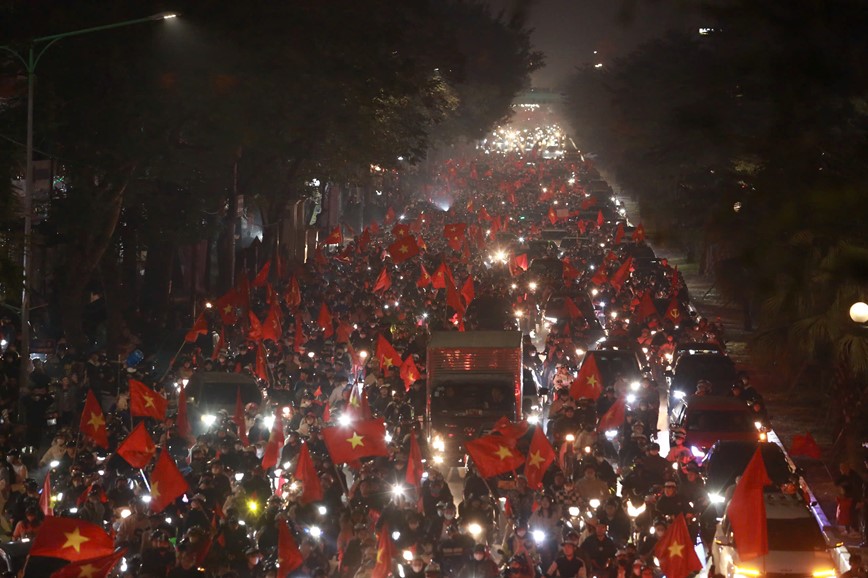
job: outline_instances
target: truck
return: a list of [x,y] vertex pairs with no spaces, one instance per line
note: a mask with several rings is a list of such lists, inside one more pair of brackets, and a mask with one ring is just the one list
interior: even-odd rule
[[497,420],[504,416],[514,421],[522,420],[523,402],[522,334],[518,331],[479,330],[462,332],[448,331],[433,331],[427,347],[427,385],[426,432],[435,466],[463,466],[466,442],[490,432]]

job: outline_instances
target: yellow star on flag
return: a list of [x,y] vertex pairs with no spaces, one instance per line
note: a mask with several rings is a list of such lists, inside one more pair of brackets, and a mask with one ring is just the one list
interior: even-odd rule
[[409,249],[406,244],[402,244],[399,248],[399,251],[404,254],[408,253]]
[[359,436],[355,431],[352,437],[347,439],[346,441],[351,444],[353,449],[359,446],[364,446],[363,440],[364,436]]
[[541,463],[545,462],[545,458],[542,457],[540,451],[534,451],[529,457],[528,467],[539,468]]
[[161,495],[158,485],[159,485],[159,482],[153,482],[151,486],[150,494],[152,499],[159,499]]
[[376,562],[378,564],[382,562],[384,560],[385,556],[385,549],[380,547],[377,551],[377,555]]
[[682,552],[685,546],[676,541],[674,541],[668,548],[670,558],[675,557],[683,557]]
[[227,314],[231,313],[232,312],[232,308],[230,305],[226,305],[223,309],[223,312]]
[[96,566],[92,564],[87,564],[80,567],[79,572],[78,578],[94,578],[97,576],[100,569]]
[[153,407],[155,408],[154,402],[154,398],[152,396],[144,395],[143,394],[143,398],[145,399],[145,407]]
[[81,552],[81,545],[86,542],[91,540],[91,539],[81,534],[79,528],[76,527],[72,532],[64,532],[66,540],[61,549],[72,548],[79,553]]
[[407,377],[409,380],[414,381],[418,378],[412,370],[409,373],[408,371]]
[[508,457],[512,457],[513,455],[510,450],[506,447],[500,444],[498,451],[494,453],[502,460],[506,459]]
[[91,412],[91,416],[87,423],[92,427],[94,431],[98,431],[101,427],[105,425],[105,421],[102,415],[96,414],[95,412]]
[[587,382],[588,385],[595,386],[597,385],[597,380],[595,375],[592,375],[588,377]]
[[384,357],[383,360],[383,367],[388,368],[394,365],[393,360],[389,357]]

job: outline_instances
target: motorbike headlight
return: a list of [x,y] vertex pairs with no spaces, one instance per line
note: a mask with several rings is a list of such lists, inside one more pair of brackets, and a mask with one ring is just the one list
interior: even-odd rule
[[318,511],[319,515],[324,516],[326,515],[327,511],[327,507],[323,505],[319,505],[321,506],[318,506]]
[[77,507],[73,507],[69,509],[69,513],[72,514],[76,514],[78,513],[78,509]]
[[568,442],[574,442],[575,440],[575,435],[571,433],[570,433],[565,436],[565,440]]
[[605,435],[606,439],[610,441],[614,440],[617,436],[619,431],[615,430],[607,430],[604,435]]
[[572,506],[568,508],[568,512],[571,517],[578,517],[580,514],[580,508],[579,508],[575,506]]
[[644,503],[637,507],[634,507],[631,502],[628,501],[627,510],[628,515],[634,518],[640,515],[645,512],[646,508],[646,504]]
[[713,492],[708,494],[708,499],[711,504],[723,504],[725,501],[725,497],[719,493]]
[[209,427],[211,426],[216,422],[217,416],[212,414],[205,414],[201,416],[201,420],[205,425]]
[[445,442],[442,436],[438,435],[433,438],[432,446],[436,451],[445,452]]
[[410,550],[405,550],[402,552],[402,556],[405,561],[410,562],[413,560],[414,556],[412,551]]
[[598,499],[594,498],[589,501],[589,506],[594,509],[598,508],[602,502]]
[[687,394],[683,391],[677,390],[672,394],[675,399],[680,400],[685,398]]
[[527,422],[532,425],[535,425],[539,423],[539,416],[534,414],[529,416],[528,415]]
[[322,531],[320,527],[316,526],[311,526],[309,529],[309,534],[314,538],[320,538],[322,535]]
[[640,383],[637,381],[633,381],[630,385],[630,389],[635,392],[635,391],[639,391],[640,387]]
[[482,532],[482,528],[480,524],[474,522],[469,524],[467,528],[468,533],[475,538],[479,536]]
[[546,535],[544,531],[540,530],[534,530],[532,533],[533,538],[536,543],[539,544],[545,541],[546,537]]
[[697,446],[692,446],[691,449],[691,453],[696,457],[701,458],[705,456],[706,454],[702,449]]
[[347,426],[351,424],[352,420],[351,416],[347,413],[343,413],[338,417],[338,421],[339,425],[343,426]]
[[131,515],[131,510],[127,508],[125,508],[120,511],[120,516],[123,520]]
[[52,460],[49,465],[51,469],[57,468],[60,464],[59,460]]
[[268,416],[263,419],[263,423],[265,427],[267,430],[271,430],[273,426],[275,421],[275,416],[273,415],[269,415],[271,416]]

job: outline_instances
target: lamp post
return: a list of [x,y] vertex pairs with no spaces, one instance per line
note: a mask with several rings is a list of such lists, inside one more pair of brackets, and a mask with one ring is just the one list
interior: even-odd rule
[[178,17],[176,13],[160,13],[146,17],[76,30],[63,33],[40,37],[30,40],[26,56],[9,46],[0,46],[0,49],[16,58],[23,66],[27,74],[26,159],[24,198],[24,235],[22,253],[22,278],[21,331],[21,364],[19,376],[19,387],[25,385],[29,374],[30,358],[30,332],[29,328],[31,252],[33,176],[33,131],[35,70],[40,60],[47,50],[61,39],[143,23],[170,19]]

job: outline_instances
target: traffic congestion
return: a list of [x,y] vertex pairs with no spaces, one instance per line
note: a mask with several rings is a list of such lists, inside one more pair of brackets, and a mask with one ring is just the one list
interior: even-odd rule
[[729,357],[723,326],[698,314],[681,273],[651,247],[643,227],[559,126],[495,129],[471,154],[442,162],[428,186],[359,231],[342,224],[322,237],[305,264],[293,266],[275,258],[240,276],[234,289],[202,305],[168,367],[157,367],[134,352],[120,370],[96,353],[84,360],[63,345],[38,366],[25,405],[28,427],[16,427],[7,413],[3,447],[21,447],[3,455],[3,560],[8,570],[29,576],[220,577],[570,578],[724,576],[839,576],[840,559],[811,511],[809,488],[776,438],[762,394]]

